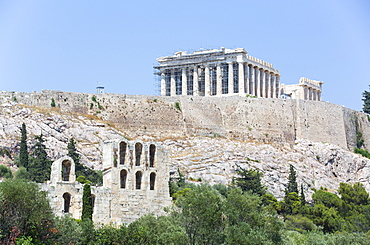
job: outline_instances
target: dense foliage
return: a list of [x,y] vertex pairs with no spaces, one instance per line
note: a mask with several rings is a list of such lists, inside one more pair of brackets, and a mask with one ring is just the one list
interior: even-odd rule
[[39,244],[47,244],[48,239],[52,238],[55,231],[53,228],[53,215],[49,205],[49,203],[44,192],[39,191],[38,185],[34,183],[28,183],[22,180],[18,180],[8,179],[0,183],[0,230],[1,234],[0,238],[1,244],[12,244],[11,242],[21,237],[30,237],[35,243],[39,242]]

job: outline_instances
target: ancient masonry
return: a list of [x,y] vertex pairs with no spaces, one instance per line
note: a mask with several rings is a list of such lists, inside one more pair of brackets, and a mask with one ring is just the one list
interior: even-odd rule
[[[123,140],[103,142],[103,186],[92,187],[93,203],[93,221],[98,224],[113,224],[117,226],[123,224],[131,223],[146,214],[153,213],[157,215],[163,214],[164,208],[171,205],[171,199],[169,195],[168,180],[169,182],[169,172],[166,152],[156,143],[145,143],[138,141],[129,141],[122,139]],[[41,184],[42,191],[47,191],[51,206],[55,214],[59,216],[69,214],[74,218],[81,219],[82,207],[83,185],[76,181],[75,170],[75,166],[73,160],[68,157],[64,157],[52,163],[51,177],[49,182]]]
[[321,101],[322,86],[323,82],[313,80],[306,78],[301,78],[299,84],[289,85],[280,84],[280,72],[274,68],[272,64],[248,55],[246,50],[242,48],[230,49],[222,48],[219,50],[215,49],[199,51],[189,54],[184,51],[176,52],[174,56],[170,56],[158,58],[159,65],[154,67],[160,80],[161,96],[189,95],[198,96],[216,96],[239,95],[243,96],[247,95],[266,98],[288,98]]

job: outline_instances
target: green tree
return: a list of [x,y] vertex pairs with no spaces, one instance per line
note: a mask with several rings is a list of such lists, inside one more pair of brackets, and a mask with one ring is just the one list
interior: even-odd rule
[[280,232],[283,223],[276,218],[276,212],[271,211],[269,207],[262,205],[262,199],[259,195],[249,193],[251,192],[242,193],[241,189],[237,188],[231,188],[227,196],[224,213],[223,213],[227,223],[224,230],[226,244],[279,244],[283,241]]
[[362,94],[363,98],[362,97],[363,105],[363,112],[366,113],[370,114],[370,92],[369,92],[365,90]]
[[[54,218],[45,193],[40,191],[38,185],[34,183],[28,183],[22,180],[8,179],[0,183],[0,229],[1,233],[0,244],[8,244],[12,236],[17,236],[30,237],[38,244],[51,244],[50,240],[53,236],[52,230]],[[14,231],[18,231],[15,234]]]
[[76,176],[83,176],[89,181],[94,184],[100,185],[103,182],[102,173],[101,171],[96,171],[86,167],[80,163],[80,155],[77,151],[75,139],[71,138],[70,139],[67,146],[68,151],[67,155],[72,158],[75,164],[75,172]]
[[339,187],[338,191],[341,196],[341,198],[346,204],[355,206],[364,205],[368,205],[369,203],[369,195],[362,183],[356,182],[358,183],[352,184],[354,185],[344,183],[340,183],[340,187]]
[[88,220],[92,220],[93,209],[92,204],[92,199],[91,188],[89,184],[85,184],[83,188],[83,192],[82,209],[82,214],[81,218],[83,221]]
[[7,167],[4,165],[0,165],[0,178],[12,178],[13,176],[11,171],[9,167]]
[[294,169],[293,165],[290,164],[290,173],[288,179],[288,185],[286,189],[286,193],[289,193],[294,192],[298,194],[298,187],[296,179],[296,171]]
[[67,155],[72,158],[75,164],[75,168],[76,176],[78,176],[82,175],[81,172],[82,174],[84,170],[84,166],[80,163],[80,156],[77,152],[76,145],[75,145],[76,143],[74,139],[75,138],[70,138],[69,142],[68,143],[67,148],[68,152]]
[[301,183],[301,187],[300,198],[301,206],[305,206],[306,202],[305,194],[304,193],[303,186]]
[[265,194],[267,189],[261,182],[261,178],[263,174],[263,173],[257,170],[249,169],[249,170],[241,168],[239,165],[236,166],[240,169],[235,172],[241,177],[238,177],[234,178],[234,181],[235,185],[241,188],[243,192],[250,191],[256,194],[261,196]]
[[51,160],[49,160],[47,155],[46,148],[45,144],[44,143],[45,141],[42,134],[38,135],[40,136],[35,136],[36,143],[35,144],[32,154],[31,153],[32,158],[28,168],[29,176],[30,180],[40,183],[44,182],[50,179],[51,164]]
[[26,168],[27,170],[29,163],[29,155],[27,145],[27,134],[26,127],[25,123],[22,124],[21,133],[20,151],[19,156],[19,166],[22,166]]
[[178,220],[172,217],[165,216],[161,216],[157,218],[151,215],[147,215],[142,217],[136,221],[130,224],[127,228],[127,244],[151,244],[174,245],[189,244],[187,235],[184,227],[179,224]]
[[51,107],[56,107],[55,101],[53,97],[51,100]]
[[26,169],[27,168],[22,167],[18,167],[20,168],[15,172],[14,177],[16,179],[30,180],[29,179],[29,174]]
[[191,190],[185,195],[179,197],[174,204],[180,209],[175,209],[171,216],[178,217],[181,224],[186,230],[190,244],[222,244],[224,239],[223,232],[225,225],[225,218],[223,214],[224,209],[225,199],[219,192],[208,185],[200,185]]

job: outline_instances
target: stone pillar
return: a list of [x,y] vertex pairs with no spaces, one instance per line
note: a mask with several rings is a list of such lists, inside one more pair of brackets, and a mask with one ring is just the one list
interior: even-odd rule
[[198,76],[198,67],[196,66],[194,67],[193,78],[193,95],[199,95]]
[[209,96],[211,95],[210,86],[210,74],[209,67],[207,66],[205,66],[205,96]]
[[280,87],[280,77],[278,74],[276,77],[276,98],[280,98],[280,92],[281,94]]
[[262,76],[262,97],[266,98],[267,97],[266,90],[267,90],[266,87],[266,73],[267,72],[263,71]]
[[318,101],[321,101],[321,92],[318,92]]
[[238,74],[239,82],[238,80],[239,86],[239,94],[241,94],[241,95],[245,94],[245,89],[244,72],[244,65],[241,61],[239,64],[238,62]]
[[272,86],[272,98],[276,98],[276,77],[273,73],[271,78]]
[[267,98],[271,98],[272,97],[271,94],[272,90],[271,92],[271,75],[269,72],[267,75],[267,84],[268,88],[267,91],[268,95],[267,93]]
[[182,68],[182,95],[187,95],[187,72],[186,68]]
[[222,80],[221,67],[219,63],[218,63],[216,67],[216,95],[222,95]]
[[250,94],[253,96],[255,96],[255,69],[252,65],[251,68],[251,72],[250,77],[251,75],[251,82],[250,80],[251,85],[251,89]]
[[174,71],[176,70],[172,69],[171,68],[171,73],[170,88],[170,94],[171,96],[175,96],[176,94],[176,85]]
[[245,78],[246,84],[245,82],[246,86],[245,84],[246,87],[245,88],[246,94],[250,94],[250,67],[247,63],[245,67],[246,68],[245,72],[246,76]]
[[166,87],[165,74],[163,71],[161,74],[161,96],[166,96]]
[[228,64],[228,94],[233,94],[234,92],[234,84],[233,77],[234,79],[233,72],[233,63],[231,62],[229,63]]
[[261,97],[261,92],[260,94],[261,88],[261,70],[258,69],[258,66],[256,69],[256,76],[257,74],[256,81],[256,95],[257,97]]

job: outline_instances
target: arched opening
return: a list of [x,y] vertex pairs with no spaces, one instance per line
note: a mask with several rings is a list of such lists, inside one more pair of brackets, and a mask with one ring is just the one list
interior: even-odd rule
[[64,181],[68,181],[70,180],[71,166],[71,162],[68,160],[66,160],[62,162],[62,180]]
[[135,146],[135,164],[136,166],[140,166],[140,163],[142,151],[142,144],[140,143],[136,143]]
[[123,165],[125,163],[125,159],[127,147],[127,143],[125,142],[120,142],[119,151],[120,160],[120,164]]
[[136,174],[136,189],[141,189],[142,176],[142,172],[138,171]]
[[150,176],[150,190],[154,190],[155,188],[155,182],[156,174],[155,173],[151,173]]
[[94,213],[95,198],[95,197],[96,196],[92,194],[91,197],[91,201],[92,213]]
[[125,170],[121,170],[120,175],[120,188],[121,188],[125,189],[126,187],[127,175],[127,171]]
[[149,148],[149,165],[150,167],[154,167],[154,163],[155,157],[156,146],[153,144],[151,144]]
[[64,203],[64,207],[63,212],[65,213],[69,213],[70,207],[71,195],[68,193],[64,193],[63,195]]

